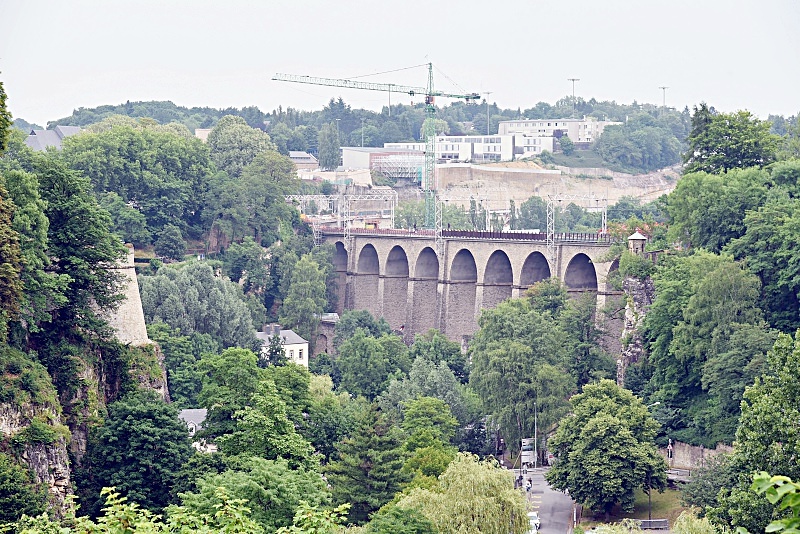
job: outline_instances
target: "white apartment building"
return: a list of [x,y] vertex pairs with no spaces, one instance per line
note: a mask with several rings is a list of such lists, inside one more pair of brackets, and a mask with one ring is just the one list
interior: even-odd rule
[[[436,136],[436,156],[437,162],[483,162],[506,161],[539,155],[543,151],[554,151],[554,138],[536,135],[510,134],[504,135]],[[410,143],[385,143],[385,149],[408,150],[423,152],[427,149],[424,142],[412,142]]]
[[278,325],[272,324],[270,325],[265,325],[262,331],[256,332],[256,337],[262,341],[261,357],[265,358],[268,351],[271,338],[276,334],[280,336],[284,356],[291,362],[308,367],[309,349],[308,341],[302,338],[292,330],[284,330]]
[[599,121],[593,118],[586,117],[582,119],[540,119],[532,120],[524,119],[504,121],[499,122],[498,128],[501,135],[521,135],[533,137],[551,137],[559,138],[563,135],[567,135],[574,143],[592,143],[600,136],[606,126],[623,124],[619,122],[605,121]]

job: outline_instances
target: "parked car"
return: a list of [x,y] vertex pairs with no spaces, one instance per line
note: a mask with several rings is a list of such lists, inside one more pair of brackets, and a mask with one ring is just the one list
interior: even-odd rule
[[529,519],[530,529],[529,533],[534,533],[538,531],[540,527],[540,519],[537,511],[532,511],[527,514]]

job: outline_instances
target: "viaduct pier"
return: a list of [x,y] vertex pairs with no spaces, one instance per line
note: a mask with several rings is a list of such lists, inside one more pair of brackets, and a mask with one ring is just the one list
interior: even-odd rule
[[400,229],[353,229],[327,228],[321,230],[320,241],[335,245],[334,264],[338,279],[339,298],[337,311],[360,309],[369,311],[373,316],[385,318],[393,329],[402,330],[406,341],[412,341],[415,334],[436,328],[453,341],[464,343],[477,331],[480,310],[491,308],[508,298],[521,296],[530,285],[553,276],[560,278],[570,292],[596,292],[599,306],[605,305],[605,296],[618,293],[607,285],[607,275],[618,267],[618,261],[608,261],[607,254],[612,243],[609,235],[582,233],[556,234],[548,247],[547,235],[539,233],[458,231],[444,230],[438,240],[432,230],[411,231]]

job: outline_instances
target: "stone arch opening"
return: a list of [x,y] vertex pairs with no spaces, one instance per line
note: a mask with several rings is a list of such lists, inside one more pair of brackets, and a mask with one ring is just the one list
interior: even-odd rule
[[443,316],[444,330],[449,339],[460,341],[466,336],[471,336],[477,329],[476,313],[477,267],[473,256],[467,249],[461,249],[454,257],[450,270],[450,281],[448,285],[447,306],[448,313]]
[[551,273],[548,261],[542,253],[537,251],[529,254],[524,263],[521,272],[520,285],[526,288],[538,282],[542,281],[551,277]]
[[358,274],[379,274],[380,266],[378,256],[376,250],[373,245],[367,243],[361,250],[359,254],[357,266]]
[[390,251],[386,261],[383,292],[383,316],[395,331],[405,324],[407,313],[409,277],[409,269],[408,260],[405,250],[397,244]]
[[619,269],[619,258],[615,258],[611,263],[609,267],[608,275],[606,277],[605,284],[604,284],[606,292],[610,292],[617,291],[612,282],[612,279],[616,276],[615,274]]
[[507,254],[501,250],[495,250],[488,259],[484,275],[483,291],[481,308],[491,308],[512,296],[513,276],[513,270]]
[[431,247],[426,247],[420,253],[415,263],[414,278],[411,288],[412,294],[412,310],[410,322],[405,331],[405,336],[411,340],[416,333],[426,333],[429,329],[439,327],[439,305],[441,297],[438,284],[439,272],[439,258]]
[[379,294],[379,280],[380,264],[376,250],[373,245],[367,244],[361,250],[358,257],[357,266],[353,279],[353,308],[366,310],[376,317],[381,316],[381,301]]
[[570,261],[565,271],[564,282],[568,290],[591,290],[596,291],[598,288],[596,271],[593,262],[586,254],[580,253],[574,256]]
[[342,241],[336,241],[335,248],[332,260],[336,277],[337,288],[336,292],[337,296],[336,311],[341,315],[346,308],[346,290],[348,262],[348,254]]
[[477,282],[477,266],[472,253],[465,249],[461,249],[455,256],[451,265],[450,280],[453,282]]
[[439,275],[439,261],[438,257],[431,247],[425,247],[420,253],[417,259],[415,267],[415,279],[438,279]]

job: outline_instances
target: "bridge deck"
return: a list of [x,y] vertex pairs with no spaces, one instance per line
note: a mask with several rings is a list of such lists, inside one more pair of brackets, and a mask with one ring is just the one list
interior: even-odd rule
[[[544,233],[524,232],[467,231],[463,230],[442,230],[442,238],[459,239],[493,240],[538,241],[545,242],[548,235]],[[435,237],[435,231],[428,229],[368,229],[352,228],[348,231],[353,235],[363,235],[401,237]],[[609,244],[620,240],[608,234],[571,232],[553,234],[556,242],[598,243]],[[332,227],[320,228],[322,235],[345,235],[345,229]]]

